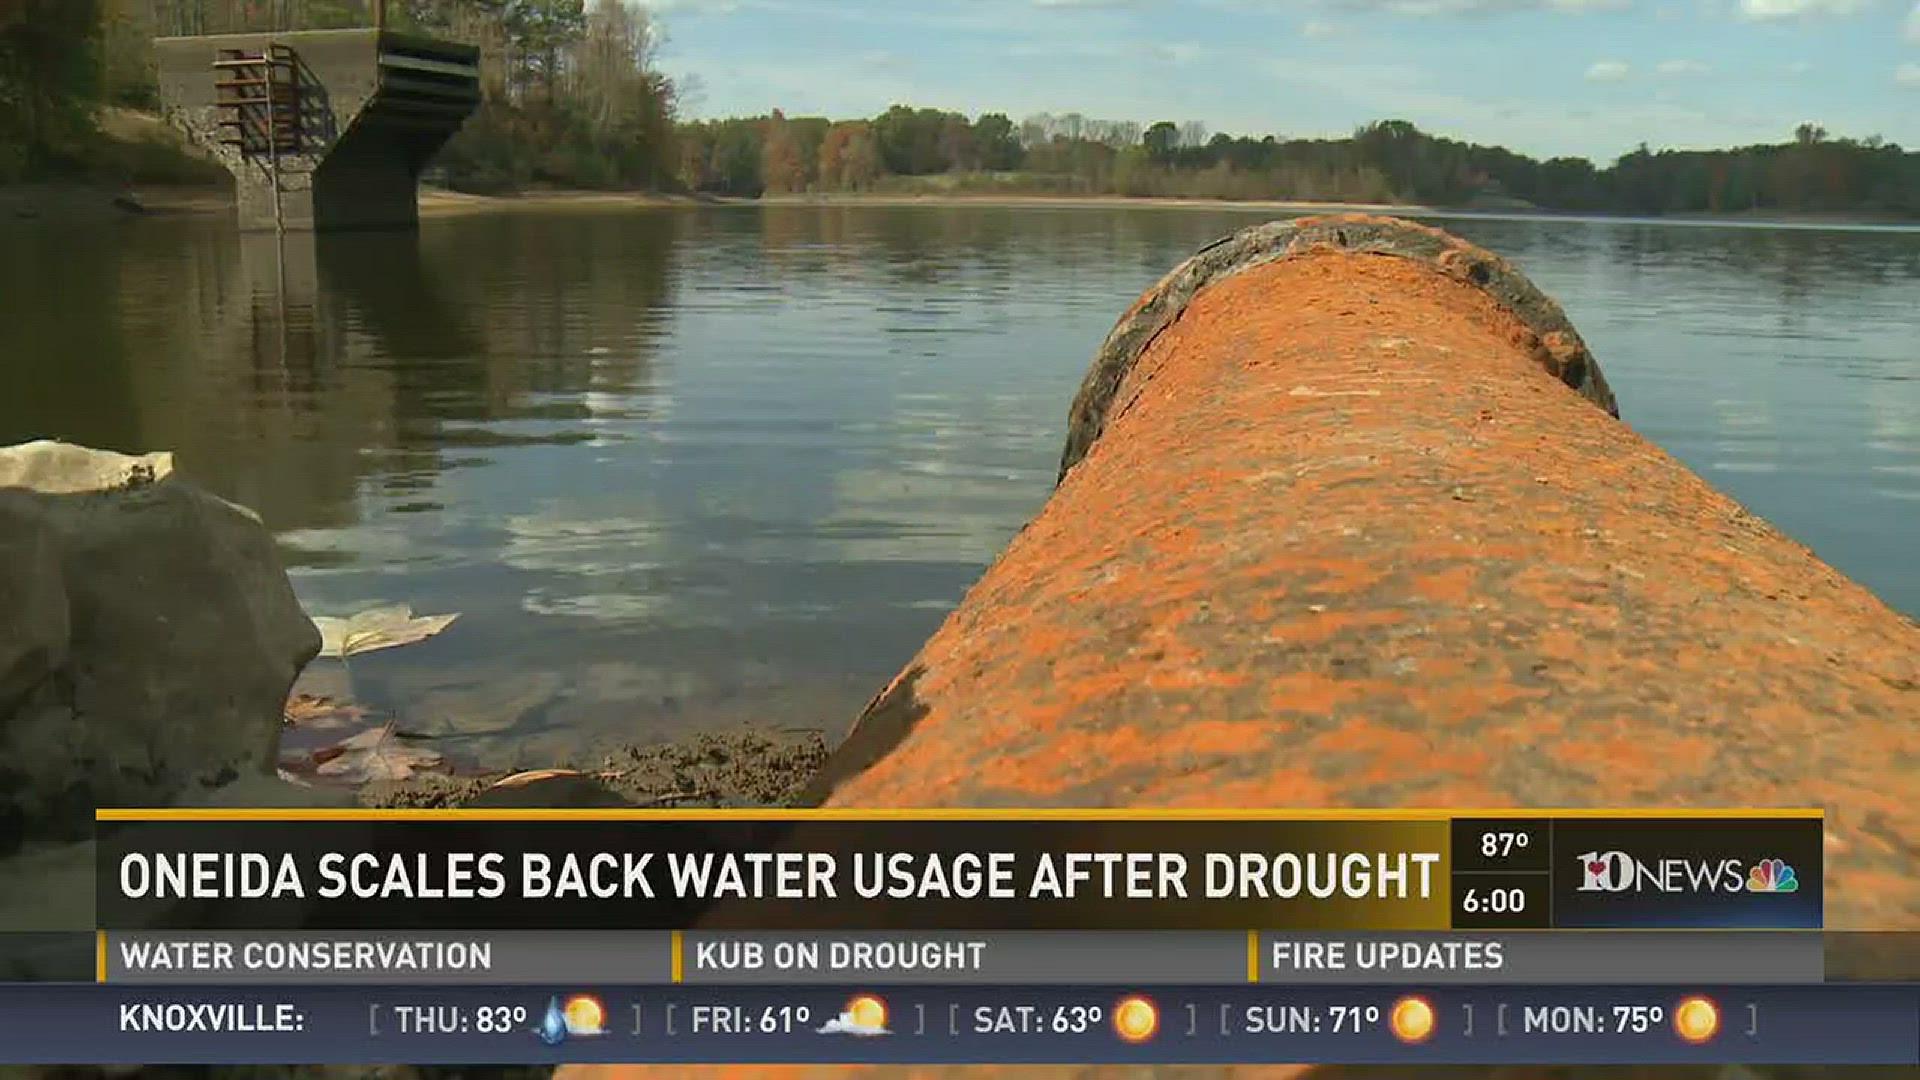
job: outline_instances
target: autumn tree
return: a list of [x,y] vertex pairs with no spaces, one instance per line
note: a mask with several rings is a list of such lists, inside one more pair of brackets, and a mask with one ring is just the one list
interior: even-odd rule
[[869,187],[882,173],[884,163],[869,124],[863,121],[835,123],[827,131],[819,149],[818,160],[818,175],[822,184],[839,191],[858,191]]
[[805,192],[807,184],[807,167],[796,146],[786,116],[777,108],[766,121],[761,152],[761,180],[764,191],[783,193]]

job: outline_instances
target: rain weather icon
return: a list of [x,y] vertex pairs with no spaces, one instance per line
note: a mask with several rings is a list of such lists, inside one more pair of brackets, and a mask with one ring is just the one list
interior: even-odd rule
[[821,1034],[843,1034],[866,1037],[886,1035],[890,1033],[886,1026],[888,1015],[885,1000],[873,995],[858,995],[849,1000],[837,1017],[828,1021],[816,1030]]
[[606,1035],[606,1011],[600,1000],[592,995],[576,994],[563,1001],[557,996],[551,997],[536,1033],[544,1044],[556,1046],[570,1038]]

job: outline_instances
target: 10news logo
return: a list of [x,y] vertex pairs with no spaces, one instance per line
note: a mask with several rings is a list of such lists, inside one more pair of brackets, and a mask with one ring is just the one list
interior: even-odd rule
[[1790,893],[1798,891],[1798,877],[1793,867],[1779,858],[1762,859],[1749,866],[1739,859],[1708,861],[1680,859],[1641,860],[1618,850],[1605,852],[1590,852],[1580,855],[1581,882],[1577,891],[1607,893],[1648,892],[1671,893]]

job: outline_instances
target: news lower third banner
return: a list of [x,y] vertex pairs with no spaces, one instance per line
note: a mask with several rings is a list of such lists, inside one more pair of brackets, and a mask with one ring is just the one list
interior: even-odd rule
[[97,925],[104,930],[431,930],[982,931],[986,930],[1409,931],[1565,929],[1713,930],[1816,930],[1822,928],[1822,821],[1818,811],[1640,812],[1635,811],[1247,813],[1211,815],[1108,811],[339,811],[118,811],[98,812]]
[[1327,985],[1773,985],[1822,983],[1826,977],[1826,944],[1818,931],[1612,931],[1406,932],[1384,931],[709,931],[227,931],[99,931],[96,982],[151,985],[501,985],[508,984],[869,985],[1093,986],[1137,983]]

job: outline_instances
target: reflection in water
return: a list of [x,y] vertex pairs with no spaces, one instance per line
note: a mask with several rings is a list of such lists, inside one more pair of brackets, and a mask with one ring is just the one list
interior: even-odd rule
[[[175,449],[184,473],[258,510],[281,537],[301,595],[316,612],[337,613],[388,600],[465,617],[432,643],[354,661],[358,692],[500,763],[548,763],[606,742],[742,721],[838,726],[912,652],[1049,492],[1069,402],[1092,349],[1136,295],[1198,246],[1269,214],[1237,210],[791,206],[619,212],[513,213],[429,221],[419,233],[236,238],[219,222],[134,220],[95,232],[14,226],[0,247],[0,350],[19,393],[0,394],[0,440],[52,435],[124,450]],[[1602,360],[1634,427],[1904,609],[1920,611],[1912,537],[1920,532],[1920,246],[1915,233],[1473,217],[1443,224],[1512,258],[1565,305]]]
[[1561,245],[1599,246],[1608,254],[1567,265],[1545,236],[1533,245],[1503,247],[1499,231],[1462,230],[1514,256],[1550,291],[1560,296],[1605,366],[1632,426],[1904,612],[1920,614],[1920,567],[1912,540],[1920,529],[1920,363],[1920,234],[1910,229],[1781,228],[1606,222],[1550,224]]

